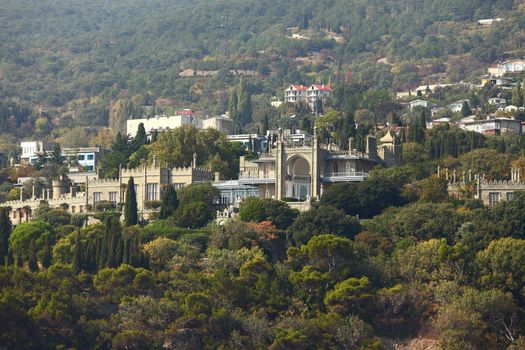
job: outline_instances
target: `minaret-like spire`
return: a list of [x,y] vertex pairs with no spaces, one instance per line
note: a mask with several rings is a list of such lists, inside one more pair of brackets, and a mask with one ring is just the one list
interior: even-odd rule
[[197,165],[197,154],[195,151],[193,154],[192,168],[195,169],[196,169]]

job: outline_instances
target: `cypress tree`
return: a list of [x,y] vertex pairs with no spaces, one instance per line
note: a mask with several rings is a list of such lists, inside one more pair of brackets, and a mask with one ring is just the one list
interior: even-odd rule
[[77,274],[83,269],[82,252],[82,244],[80,236],[80,232],[77,232],[75,245],[73,257],[73,271],[76,275]]
[[151,134],[151,143],[155,143],[157,141],[158,137],[158,135],[159,135],[157,130],[153,130]]
[[107,256],[106,267],[115,267],[119,265],[121,261],[122,257],[121,238],[121,228],[119,220],[117,216],[112,216],[109,220],[110,224],[108,229],[109,233],[108,242]]
[[237,111],[239,124],[241,128],[251,122],[252,118],[252,112],[251,97],[247,89],[246,81],[243,75],[241,77],[239,85],[238,98]]
[[10,209],[3,207],[0,210],[0,263],[2,265],[7,258],[9,251],[9,239],[12,227],[10,219],[8,214]]
[[6,260],[6,265],[9,266],[14,266],[14,262],[15,263],[12,249],[10,249],[9,248],[8,253]]
[[263,135],[266,135],[269,128],[269,122],[268,115],[266,114],[264,114],[262,124],[262,129],[261,131]]
[[122,263],[125,264],[130,264],[129,261],[129,244],[130,239],[126,239],[124,240],[123,241],[123,250]]
[[130,177],[127,187],[125,201],[125,224],[129,226],[132,225],[136,225],[138,222],[137,207],[137,203],[135,187],[134,181],[133,177]]
[[101,237],[97,237],[96,239],[95,256],[95,269],[98,270],[102,269],[103,265],[101,258],[102,243],[102,239]]
[[28,261],[28,266],[30,271],[33,272],[37,272],[39,268],[38,267],[37,254],[35,242],[33,239],[30,244],[30,249]]
[[147,137],[143,122],[142,124],[141,122],[138,126],[137,132],[133,141],[134,152],[135,151],[137,151],[141,147],[147,143]]
[[42,259],[42,266],[45,268],[49,268],[47,267],[51,266],[52,260],[52,256],[51,247],[49,242],[49,238],[47,235],[45,238],[44,249]]
[[231,94],[229,102],[229,117],[236,123],[238,123],[238,113],[237,109],[238,103],[238,98],[236,89],[234,89]]
[[462,105],[461,112],[461,113],[463,117],[467,117],[471,115],[472,115],[472,111],[469,105],[468,101],[464,101]]
[[167,219],[168,217],[172,216],[176,209],[178,208],[179,204],[176,191],[172,185],[169,185],[166,189],[163,196],[159,215],[159,219]]
[[23,258],[22,251],[23,250],[19,249],[17,255],[17,267],[22,268],[23,268],[24,264]]

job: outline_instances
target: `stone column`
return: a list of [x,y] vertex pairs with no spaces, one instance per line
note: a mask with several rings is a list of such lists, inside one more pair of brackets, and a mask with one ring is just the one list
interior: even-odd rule
[[285,195],[286,168],[285,159],[284,145],[283,138],[283,133],[281,129],[279,131],[279,138],[277,142],[276,155],[276,169],[275,174],[276,172],[275,187],[275,193],[276,199],[281,200]]
[[317,134],[317,129],[318,128],[314,127],[314,131],[312,147],[311,171],[311,185],[310,198],[316,198],[320,197],[320,183],[319,164],[318,166],[319,160],[318,161],[319,153],[319,146]]

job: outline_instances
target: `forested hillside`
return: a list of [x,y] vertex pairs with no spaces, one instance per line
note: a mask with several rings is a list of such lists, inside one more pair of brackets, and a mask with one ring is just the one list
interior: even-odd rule
[[[175,98],[178,102],[210,104],[203,100],[214,91],[231,83],[230,79],[217,79],[196,86],[178,77],[179,71],[185,68],[220,69],[256,69],[266,81],[258,91],[273,93],[285,83],[337,79],[339,74],[352,74],[354,78],[385,87],[418,85],[424,77],[418,67],[424,59],[431,71],[451,73],[453,79],[467,77],[469,73],[499,59],[522,54],[524,18],[520,2],[511,0],[427,1],[412,0],[392,1],[367,0],[357,1],[331,0],[291,2],[246,0],[224,1],[220,0],[174,1],[165,0],[108,2],[100,0],[84,1],[32,0],[12,1],[2,0],[0,6],[0,98],[18,98],[46,106],[62,106],[73,99],[98,95],[106,99],[116,98],[123,89],[129,89],[130,94],[147,94]],[[293,58],[324,51],[329,50],[320,62],[293,71]],[[476,28],[476,19],[504,16],[505,20],[489,28]],[[310,40],[290,40],[289,27],[298,27]],[[376,63],[377,59],[384,57],[394,66]],[[333,35],[342,37],[336,44]],[[459,56],[452,62],[450,55]]]

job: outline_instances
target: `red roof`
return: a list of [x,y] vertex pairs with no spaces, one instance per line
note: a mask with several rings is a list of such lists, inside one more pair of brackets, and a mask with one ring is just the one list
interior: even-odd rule
[[301,85],[291,85],[291,89],[292,88],[296,90],[306,90],[309,89],[305,86]]
[[311,86],[315,88],[315,89],[323,91],[327,91],[332,92],[332,88],[330,86],[326,85],[317,85],[315,84]]
[[196,113],[190,109],[185,109],[183,110],[178,111],[174,114],[179,115],[193,115]]

